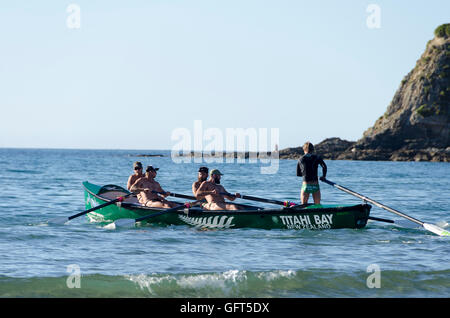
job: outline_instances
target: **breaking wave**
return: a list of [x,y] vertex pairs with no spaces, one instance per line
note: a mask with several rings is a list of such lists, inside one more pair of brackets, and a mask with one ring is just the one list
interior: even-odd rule
[[278,297],[282,298],[297,297],[447,297],[450,291],[450,270],[436,271],[403,271],[385,270],[380,273],[380,288],[369,288],[366,281],[371,273],[363,272],[341,272],[331,271],[322,270],[284,270],[262,271],[231,270],[223,272],[200,273],[158,274],[136,274],[113,276],[94,274],[81,276],[79,288],[69,288],[67,282],[69,277],[44,277],[24,278],[0,277],[0,297],[121,297],[200,298],[244,297],[265,298]]

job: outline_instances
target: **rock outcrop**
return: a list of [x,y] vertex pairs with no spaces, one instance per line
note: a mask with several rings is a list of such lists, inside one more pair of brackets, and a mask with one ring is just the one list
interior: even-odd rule
[[445,24],[436,29],[435,38],[429,41],[423,54],[412,71],[405,76],[384,115],[379,118],[371,128],[364,132],[363,137],[353,146],[340,155],[337,159],[381,160],[450,161],[450,146],[449,142],[450,130],[450,24]]
[[[325,159],[332,160],[338,159],[339,156],[348,149],[350,149],[355,143],[355,142],[339,139],[341,138],[329,138],[315,145],[315,153],[321,156]],[[280,159],[297,159],[304,154],[302,147],[298,147],[292,148],[287,148],[279,151],[279,155]]]
[[[342,141],[337,138],[327,139],[316,146],[316,152],[323,155],[325,159],[356,160],[424,161],[439,161],[450,162],[450,24],[443,24],[435,30],[435,38],[428,42],[424,53],[417,62],[415,67],[403,79],[384,115],[378,118],[373,127],[365,131],[361,139],[354,143]],[[280,157],[288,158],[303,154],[302,148],[289,148],[280,151]]]

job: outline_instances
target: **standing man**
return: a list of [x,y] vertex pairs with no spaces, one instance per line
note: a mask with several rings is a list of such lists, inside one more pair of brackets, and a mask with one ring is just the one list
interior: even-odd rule
[[192,186],[192,191],[195,197],[198,189],[203,182],[207,180],[209,169],[206,167],[200,167],[198,171],[198,180],[193,183]]
[[240,198],[240,194],[236,192],[233,196],[229,196],[223,193],[228,193],[222,185],[220,185],[220,179],[223,174],[217,169],[213,169],[210,173],[210,179],[202,183],[196,192],[196,197],[199,201],[204,198],[206,199],[207,203],[203,204],[203,208],[207,210],[238,210],[239,208],[234,204],[229,204],[225,202],[224,198],[233,201],[237,198]]
[[[146,170],[145,176],[139,179],[131,186],[130,191],[135,192],[139,192],[140,195],[138,199],[141,204],[148,207],[168,208],[172,208],[180,204],[164,199],[171,193],[163,190],[158,182],[154,180],[159,169],[152,166],[148,166]],[[154,193],[153,191],[161,193],[165,193],[160,195],[158,193]]]
[[139,179],[143,177],[144,177],[142,163],[137,161],[138,162],[134,162],[133,167],[134,170],[134,174],[130,175],[127,184],[127,189],[130,190],[131,186]]
[[303,180],[300,197],[302,205],[308,203],[309,195],[312,194],[313,196],[314,204],[320,204],[321,198],[321,194],[319,185],[318,180],[318,166],[320,165],[322,168],[322,175],[321,179],[326,177],[327,167],[325,163],[322,158],[314,153],[314,147],[312,143],[306,142],[303,147],[303,148],[305,154],[299,159],[297,166],[297,176],[303,176]]

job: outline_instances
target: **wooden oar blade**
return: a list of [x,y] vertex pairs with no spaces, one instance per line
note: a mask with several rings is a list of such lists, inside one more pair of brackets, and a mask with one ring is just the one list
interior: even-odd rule
[[450,236],[450,232],[444,229],[443,229],[436,225],[427,223],[423,223],[423,227],[427,230],[436,234],[440,236]]

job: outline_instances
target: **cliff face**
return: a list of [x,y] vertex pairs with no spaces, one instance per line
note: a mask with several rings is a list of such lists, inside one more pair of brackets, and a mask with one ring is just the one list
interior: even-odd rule
[[379,118],[371,128],[364,132],[363,137],[337,157],[337,159],[378,160],[413,160],[450,161],[450,146],[449,142],[450,130],[450,24],[439,27],[435,32],[436,37],[427,43],[425,52],[417,62],[415,67],[410,73],[406,75],[394,96],[384,115]]
[[[438,27],[435,31],[435,38],[428,42],[425,51],[417,62],[415,67],[403,79],[384,115],[379,118],[372,127],[365,131],[361,139],[356,142],[351,142],[335,138],[329,138],[316,145],[316,152],[325,159],[352,160],[380,160],[403,161],[439,161],[450,162],[450,24],[445,24]],[[304,153],[301,147],[284,149],[279,152],[281,159],[296,159]]]

